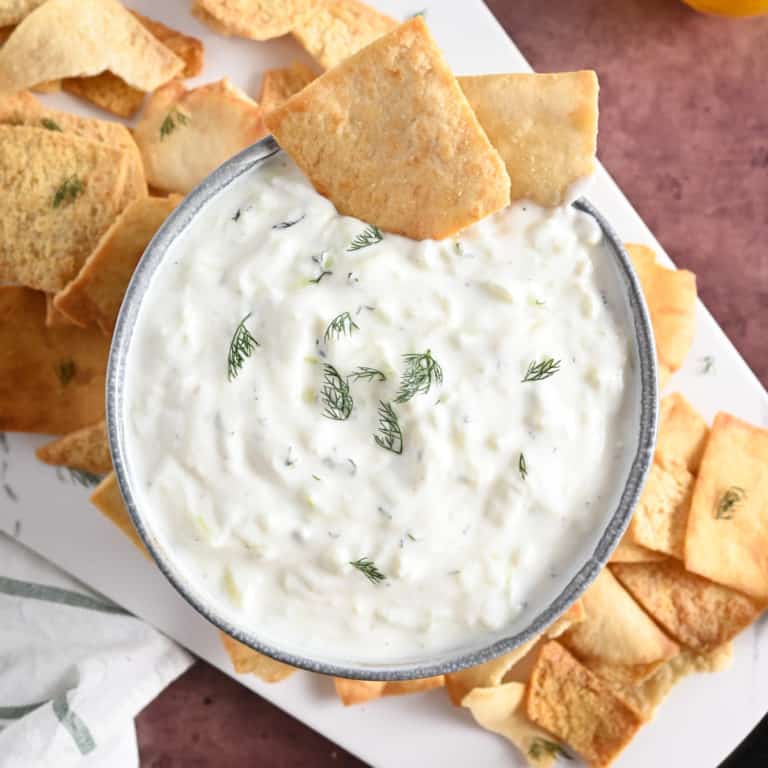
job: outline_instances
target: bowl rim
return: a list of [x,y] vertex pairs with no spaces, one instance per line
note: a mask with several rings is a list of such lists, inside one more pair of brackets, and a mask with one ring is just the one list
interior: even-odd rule
[[631,316],[639,361],[639,430],[637,448],[629,466],[627,480],[616,508],[608,521],[592,554],[563,588],[523,629],[470,651],[440,652],[441,658],[433,662],[397,662],[367,667],[366,663],[346,664],[297,655],[263,641],[255,634],[234,625],[217,612],[214,601],[198,597],[146,526],[132,490],[124,434],[125,370],[131,339],[140,307],[155,272],[170,246],[184,231],[204,205],[238,178],[283,151],[272,136],[268,136],[224,163],[197,186],[177,207],[159,229],[147,247],[129,283],[116,323],[109,356],[106,384],[106,419],[110,452],[119,488],[133,525],[160,570],[176,590],[196,611],[222,631],[253,649],[283,663],[313,672],[353,679],[380,681],[393,681],[429,677],[453,672],[483,663],[508,652],[539,635],[578,599],[602,570],[625,531],[652,462],[658,421],[658,389],[656,356],[651,322],[639,282],[627,253],[613,228],[598,210],[586,199],[580,197],[573,206],[591,215],[598,223],[615,256]]

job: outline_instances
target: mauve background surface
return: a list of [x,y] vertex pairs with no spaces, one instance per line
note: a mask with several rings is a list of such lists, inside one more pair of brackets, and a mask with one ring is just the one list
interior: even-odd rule
[[[674,0],[487,0],[488,5],[537,71],[555,71],[594,68],[601,82],[600,158],[677,264],[697,272],[699,295],[763,383],[768,382],[768,19],[728,20],[699,15]],[[137,726],[142,768],[227,768],[254,765],[284,768],[311,766],[362,766],[361,762],[201,661],[139,714]]]

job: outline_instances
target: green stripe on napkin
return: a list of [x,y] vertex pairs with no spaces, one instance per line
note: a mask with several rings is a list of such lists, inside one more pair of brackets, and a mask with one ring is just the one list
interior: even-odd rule
[[85,755],[94,750],[96,746],[95,742],[88,728],[82,720],[70,709],[66,694],[62,694],[53,700],[52,704],[54,713],[61,724],[71,735],[81,754]]
[[0,576],[0,594],[62,604],[69,606],[115,614],[130,615],[124,609],[105,598],[99,599],[73,591],[60,588],[22,581]]

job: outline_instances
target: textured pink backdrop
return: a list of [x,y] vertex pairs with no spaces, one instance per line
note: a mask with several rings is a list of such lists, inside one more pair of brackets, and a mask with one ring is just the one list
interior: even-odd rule
[[[699,294],[763,383],[768,381],[768,63],[768,18],[730,21],[698,15],[673,0],[487,0],[490,7],[537,71],[595,68],[601,81],[600,158],[678,265],[697,272]],[[201,661],[146,708],[136,720],[143,768],[236,768],[253,765],[286,768],[310,766],[358,766],[362,763]]]

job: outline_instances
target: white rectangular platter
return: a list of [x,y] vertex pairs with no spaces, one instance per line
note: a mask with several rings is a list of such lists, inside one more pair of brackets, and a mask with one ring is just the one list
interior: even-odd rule
[[[194,612],[158,572],[110,522],[100,516],[87,502],[89,491],[72,482],[68,475],[38,462],[32,453],[43,438],[9,433],[0,447],[0,529],[135,613],[226,673],[233,675],[214,628]],[[501,738],[477,728],[466,711],[452,708],[443,692],[377,701],[367,705],[345,709],[336,700],[330,680],[300,672],[284,683],[269,686],[248,675],[236,679],[375,767],[406,768],[523,765],[522,758]],[[644,728],[616,764],[622,768],[643,768],[668,765],[717,766],[768,710],[768,678],[768,622],[762,621],[737,638],[734,665],[726,672],[712,676],[702,675],[687,679],[672,692],[653,722]],[[380,10],[401,19],[425,8],[428,24],[457,74],[528,71],[528,64],[480,0],[369,0]],[[754,423],[768,426],[768,395],[704,307],[699,304],[697,334],[686,368],[674,377],[669,389],[681,389],[709,420],[717,410],[726,410]],[[215,35],[189,14],[190,0],[128,0],[127,5],[205,40],[207,66],[196,84],[226,77],[255,97],[262,70],[307,58],[291,38],[259,43]],[[656,240],[607,173],[601,168],[590,196],[625,241],[644,242],[667,259]],[[45,98],[52,105],[86,114],[98,114],[69,96],[59,94]],[[716,364],[708,374],[701,373],[702,357],[712,356]]]

